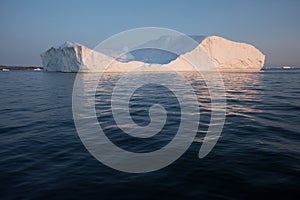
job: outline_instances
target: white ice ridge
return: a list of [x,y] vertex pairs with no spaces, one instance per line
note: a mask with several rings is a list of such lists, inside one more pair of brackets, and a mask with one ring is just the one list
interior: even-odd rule
[[[169,67],[177,71],[193,71],[196,69],[186,60],[191,60],[198,63],[205,62],[198,53],[204,49],[207,55],[205,59],[209,58],[220,71],[260,71],[264,64],[265,59],[265,55],[259,50],[252,45],[244,43],[236,42],[217,36],[208,36],[198,41],[199,45],[187,52],[183,51],[182,54],[164,64],[147,63],[144,58],[140,60],[138,56],[143,57],[143,51],[138,53],[136,57],[130,59],[121,61],[103,53],[92,50],[80,44],[71,42],[67,42],[59,46],[52,47],[45,52],[41,54],[43,66],[47,71],[68,72],[104,72],[123,72],[134,71],[135,68],[142,66],[142,70],[149,71],[166,71],[167,67]],[[150,55],[150,57],[156,57],[156,55]],[[210,69],[202,69],[206,71]],[[160,55],[165,55],[160,52]],[[108,66],[109,64],[109,68],[105,69]]]
[[80,44],[75,42],[66,41],[66,42],[60,45],[57,45],[53,46],[53,48],[60,49],[68,47],[82,46],[84,46]]

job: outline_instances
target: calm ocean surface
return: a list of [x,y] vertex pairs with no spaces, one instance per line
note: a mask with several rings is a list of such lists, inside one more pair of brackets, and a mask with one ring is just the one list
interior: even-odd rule
[[[201,115],[197,137],[182,157],[170,165],[158,171],[141,174],[131,174],[117,171],[102,164],[90,155],[82,143],[76,131],[72,115],[72,89],[76,74],[21,71],[0,72],[0,199],[161,199],[275,199],[300,199],[300,70],[290,71],[280,71],[276,70],[257,73],[224,73],[223,77],[227,94],[227,116],[222,134],[213,150],[203,159],[198,159],[198,153],[210,119],[210,99],[203,79],[187,72],[186,76],[194,88],[198,96]],[[141,88],[132,99],[131,112],[134,121],[140,125],[147,125],[150,120],[145,108],[149,103],[160,102],[173,114],[169,117],[163,134],[148,140],[136,140],[121,134],[113,119],[110,109],[110,94],[120,74],[106,74],[97,91],[96,108],[101,126],[109,138],[116,144],[127,150],[139,152],[147,152],[161,148],[171,140],[180,122],[178,103],[166,89],[157,85]]]

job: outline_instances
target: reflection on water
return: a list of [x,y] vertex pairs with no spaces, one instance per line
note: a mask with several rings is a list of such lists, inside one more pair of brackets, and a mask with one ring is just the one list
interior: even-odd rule
[[[242,73],[224,73],[223,77],[227,96],[227,116],[222,134],[217,144],[211,153],[203,159],[198,159],[198,152],[209,124],[211,111],[209,94],[204,80],[195,74],[187,73],[185,75],[192,85],[198,98],[201,115],[196,139],[186,153],[173,164],[159,171],[145,174],[129,174],[116,171],[101,164],[88,153],[77,135],[72,116],[72,91],[75,74],[20,72],[0,73],[0,146],[0,183],[1,199],[49,199],[55,197],[61,199],[78,199],[83,197],[91,199],[100,199],[174,198],[178,199],[197,198],[209,199],[213,198],[232,199],[259,198],[299,198],[300,142],[299,121],[300,107],[299,72],[291,73],[280,72]],[[140,88],[133,96],[130,111],[136,124],[143,125],[149,124],[148,103],[159,101],[167,107],[171,114],[164,135],[149,141],[135,141],[131,138],[121,137],[111,117],[110,102],[110,92],[120,75],[116,74],[105,74],[97,87],[96,108],[98,119],[111,140],[126,149],[136,151],[150,151],[166,144],[173,136],[173,131],[178,125],[179,108],[175,99],[165,88],[153,85],[149,87]],[[156,94],[152,88],[161,93]]]

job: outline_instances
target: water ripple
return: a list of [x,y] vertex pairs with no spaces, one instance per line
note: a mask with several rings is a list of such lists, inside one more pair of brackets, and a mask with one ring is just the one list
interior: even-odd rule
[[[206,157],[200,160],[197,156],[210,122],[211,100],[204,80],[196,74],[186,72],[185,77],[189,79],[198,97],[201,114],[197,136],[188,151],[178,160],[168,167],[156,172],[144,174],[129,174],[115,171],[101,164],[88,153],[77,135],[72,116],[72,90],[75,74],[61,73],[36,73],[35,72],[20,72],[0,73],[0,147],[0,183],[1,199],[49,199],[54,197],[60,199],[99,198],[103,199],[168,198],[182,199],[193,198],[213,199],[218,198],[226,199],[269,198],[299,198],[300,172],[300,106],[299,73],[223,73],[227,96],[227,113],[225,125],[221,137],[212,152]],[[148,105],[158,100],[169,109],[169,120],[162,134],[151,140],[135,140],[120,134],[120,129],[114,122],[110,108],[110,94],[116,81],[120,78],[120,74],[105,74],[97,89],[96,108],[100,123],[109,138],[123,148],[139,152],[149,151],[160,148],[171,140],[179,124],[180,109],[175,99],[161,95],[164,89],[157,86],[141,88],[132,98],[131,113],[135,122],[141,125],[147,124],[149,119],[148,112]],[[160,91],[159,97],[156,91]],[[92,116],[82,116],[88,118]]]

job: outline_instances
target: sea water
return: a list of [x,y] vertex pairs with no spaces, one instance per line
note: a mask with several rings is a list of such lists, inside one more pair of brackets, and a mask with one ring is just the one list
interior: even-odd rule
[[[252,73],[223,73],[227,102],[225,123],[221,136],[213,150],[204,158],[199,159],[198,154],[210,121],[210,96],[202,77],[191,73],[184,73],[193,87],[198,97],[200,112],[199,130],[193,143],[180,159],[160,170],[148,173],[134,174],[117,171],[99,162],[88,152],[77,134],[72,115],[72,90],[76,73],[55,73],[24,71],[13,71],[0,74],[0,199],[152,199],[189,199],[231,199],[280,198],[284,199],[300,197],[300,72],[296,70],[281,70]],[[95,105],[99,121],[107,137],[117,145],[129,151],[140,152],[149,152],[163,147],[173,138],[180,123],[180,106],[174,97],[166,88],[155,85],[140,88],[132,99],[131,106],[131,115],[135,123],[141,126],[148,125],[150,118],[146,108],[148,104],[157,101],[167,107],[170,114],[163,134],[149,139],[138,140],[122,133],[114,121],[111,111],[111,93],[121,74],[104,74],[97,90]]]

